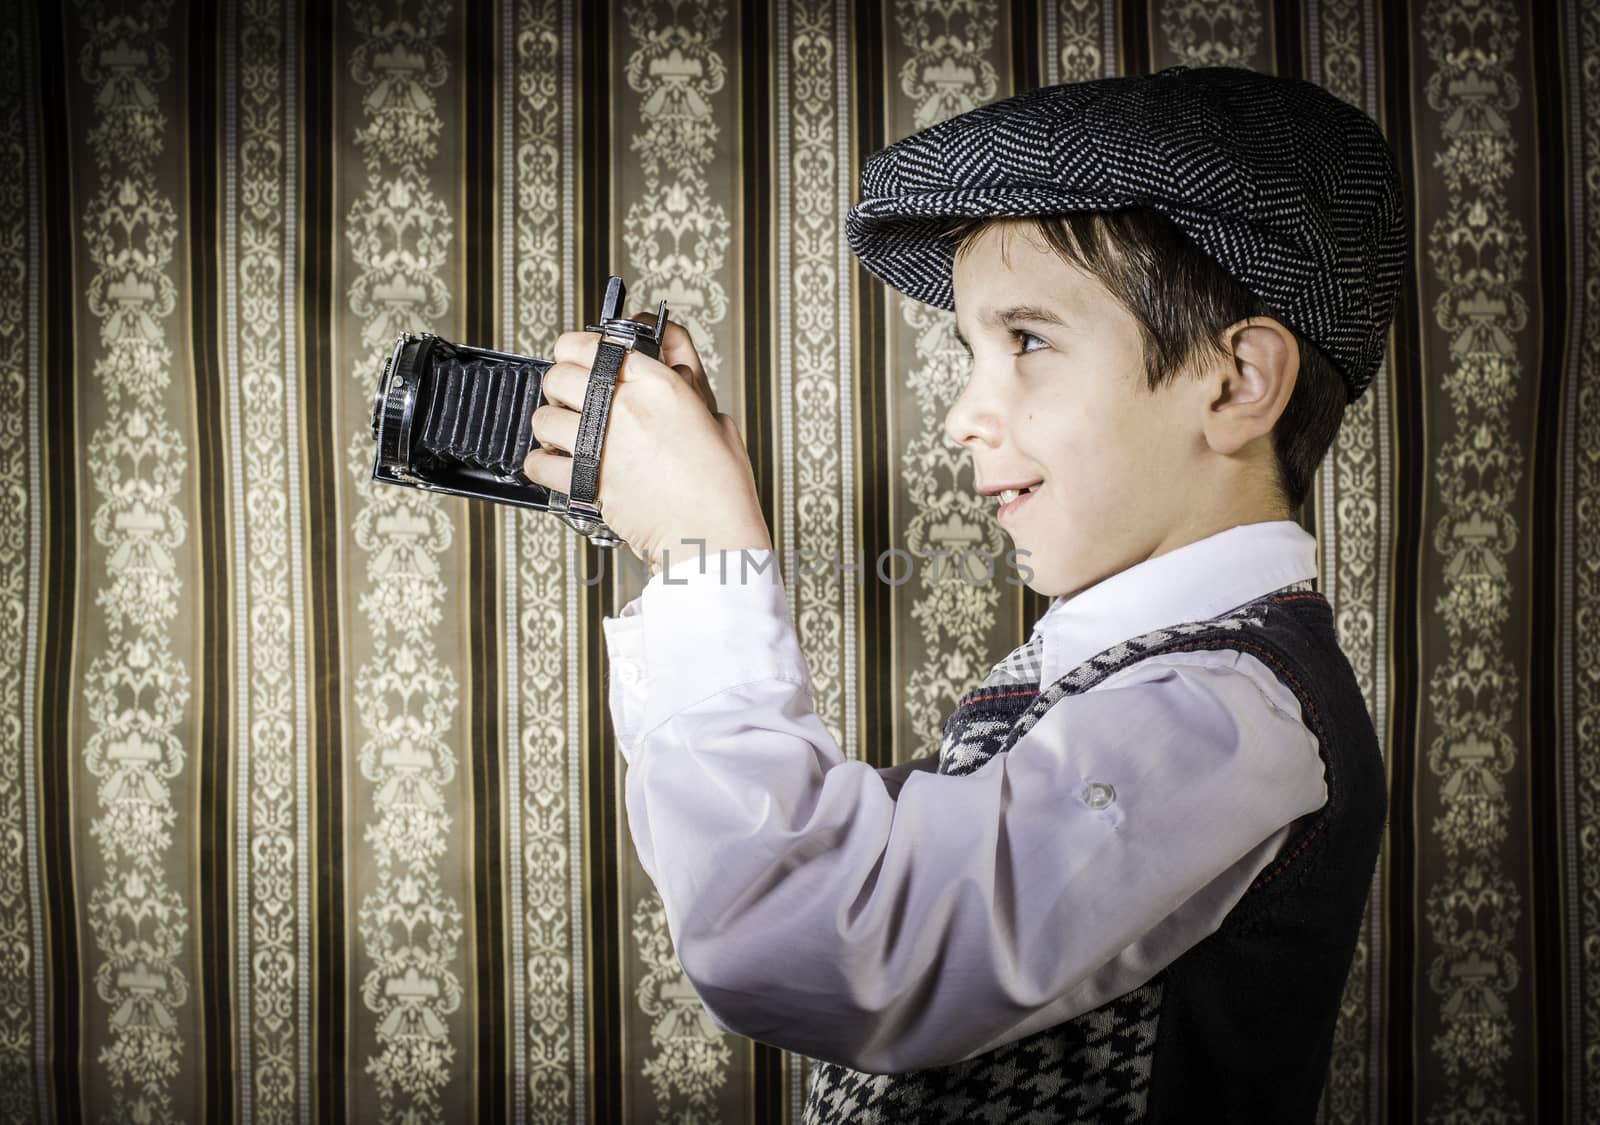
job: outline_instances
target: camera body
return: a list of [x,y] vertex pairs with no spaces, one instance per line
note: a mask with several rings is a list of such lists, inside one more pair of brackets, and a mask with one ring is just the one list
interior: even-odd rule
[[371,416],[375,446],[372,480],[556,513],[598,546],[615,547],[622,541],[602,522],[596,500],[599,458],[617,373],[627,352],[638,351],[657,359],[667,319],[665,302],[660,303],[654,327],[620,316],[626,289],[619,277],[609,278],[599,322],[586,327],[602,337],[581,417],[571,495],[550,490],[524,477],[521,467],[532,445],[531,416],[543,401],[543,376],[554,361],[452,342],[429,333],[402,334],[380,372]]

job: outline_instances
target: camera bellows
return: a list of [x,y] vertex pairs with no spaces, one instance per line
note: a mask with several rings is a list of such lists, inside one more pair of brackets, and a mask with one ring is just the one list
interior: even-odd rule
[[532,443],[530,420],[537,403],[542,368],[531,364],[516,364],[479,358],[449,357],[438,364],[432,399],[428,404],[418,445],[431,456],[487,470],[503,476],[518,475]]
[[[605,367],[586,395],[579,420],[593,419],[589,430],[580,430],[582,457],[574,462],[575,482],[583,487],[573,497],[528,480],[521,470],[533,442],[530,417],[543,400],[542,384],[552,360],[448,341],[434,333],[402,333],[379,371],[370,422],[374,447],[372,481],[505,504],[554,514],[595,546],[611,548],[622,544],[590,501],[598,458],[617,367]],[[626,290],[619,277],[608,278],[601,319],[584,330],[604,336],[617,349],[657,358],[668,314],[665,301],[659,302],[653,324],[619,315]]]

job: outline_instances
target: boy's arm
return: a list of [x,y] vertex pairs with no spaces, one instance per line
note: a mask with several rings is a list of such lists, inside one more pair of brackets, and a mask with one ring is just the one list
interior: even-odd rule
[[[629,761],[625,803],[640,859],[662,895],[671,934],[684,969],[718,1024],[747,1036],[860,1069],[889,1072],[953,1062],[1051,1025],[1138,986],[1214,929],[1300,818],[1327,798],[1314,740],[1298,718],[1270,701],[1245,655],[1233,667],[1150,660],[1050,709],[1011,751],[964,778],[910,770],[896,799],[881,772],[844,757],[811,707],[809,680],[775,571],[738,582],[736,551],[728,580],[720,582],[718,556],[707,557],[707,575],[679,562],[606,627],[619,741]],[[1087,793],[1091,781],[1113,786],[1113,800]]]

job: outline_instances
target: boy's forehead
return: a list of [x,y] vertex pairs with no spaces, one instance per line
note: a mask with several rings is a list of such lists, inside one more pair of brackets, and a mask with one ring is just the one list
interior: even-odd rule
[[1020,318],[1064,323],[1089,315],[1101,285],[1095,278],[1063,259],[1040,240],[1010,237],[1014,231],[1006,230],[993,239],[986,230],[954,263],[952,278],[957,318],[979,324],[1004,325]]
[[1010,266],[1014,257],[1026,258],[1050,253],[1048,241],[1037,219],[1017,216],[1003,216],[986,220],[966,238],[962,246],[962,257],[971,256],[974,251],[983,248],[985,257],[996,256],[1002,262]]

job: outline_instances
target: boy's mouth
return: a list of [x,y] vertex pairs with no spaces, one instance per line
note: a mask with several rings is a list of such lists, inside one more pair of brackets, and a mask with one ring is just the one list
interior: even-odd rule
[[1021,489],[1002,489],[996,493],[999,504],[996,516],[998,522],[1004,523],[1016,514],[1018,509],[1026,504],[1035,492],[1043,485],[1041,481]]
[[1018,489],[1014,488],[999,490],[996,494],[1002,507],[1008,506],[1020,496],[1036,491],[1043,482],[1037,482],[1024,488]]

